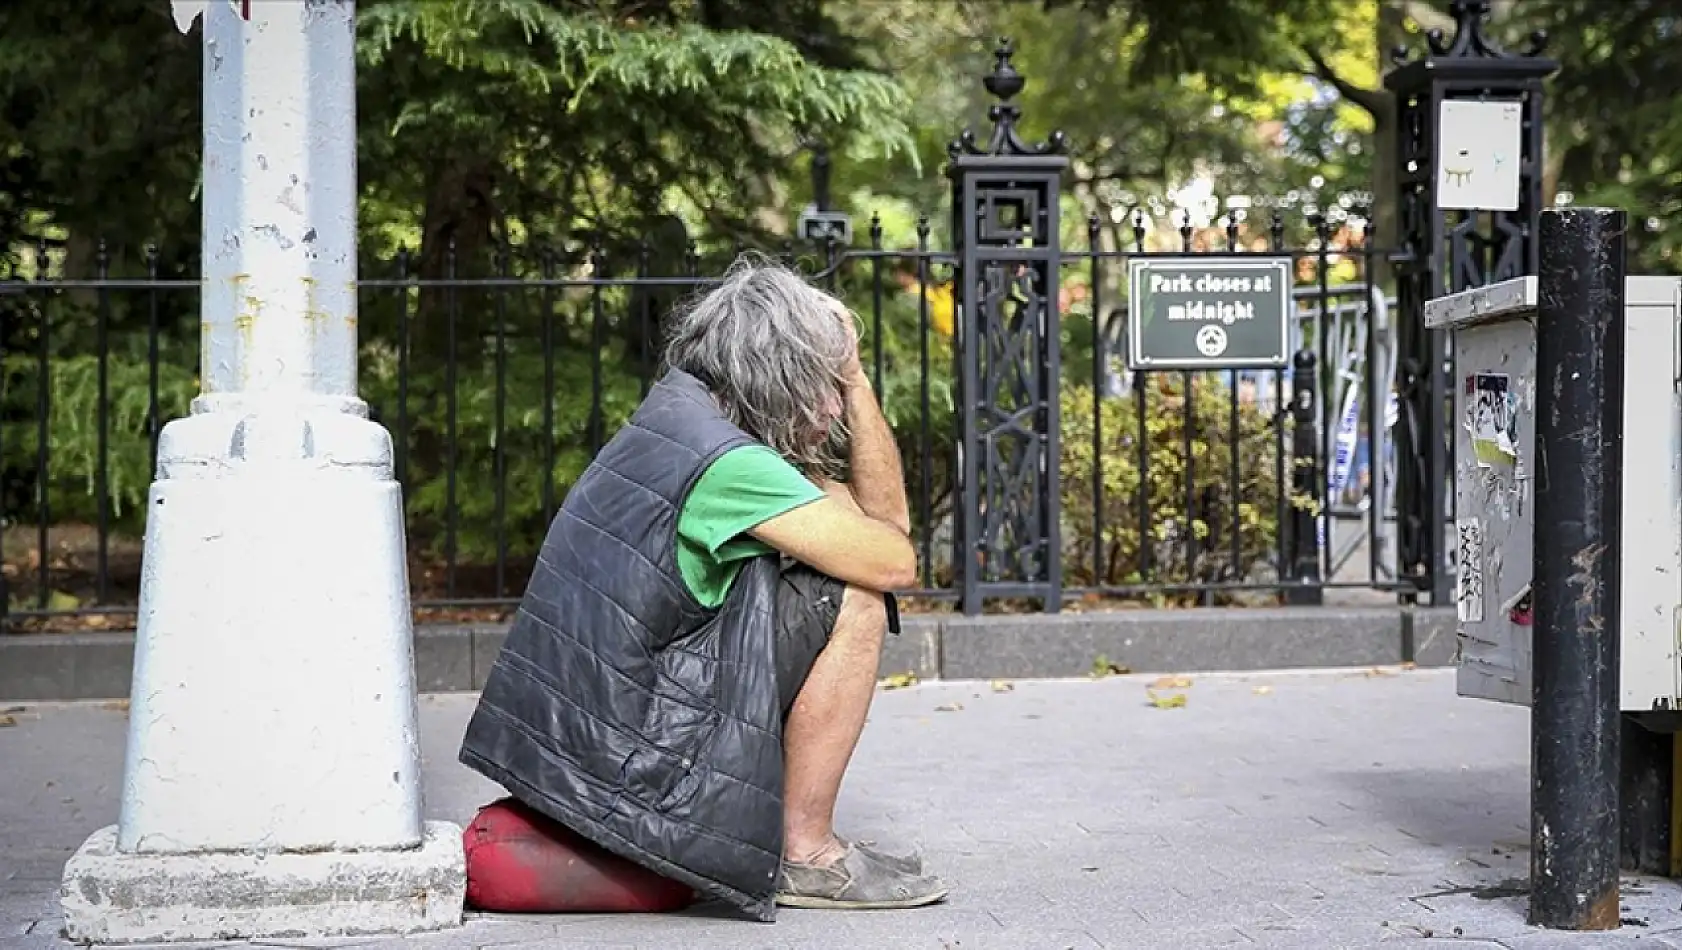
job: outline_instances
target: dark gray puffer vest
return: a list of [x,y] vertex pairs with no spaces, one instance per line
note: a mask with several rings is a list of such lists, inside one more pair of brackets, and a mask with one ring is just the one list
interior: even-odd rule
[[721,608],[706,610],[690,595],[676,564],[676,526],[683,499],[709,463],[732,448],[755,443],[723,416],[703,384],[676,370],[657,383],[627,425],[608,442],[569,493],[550,528],[516,617],[466,732],[459,759],[533,808],[613,851],[769,922],[775,917],[774,891],[782,847],[782,726],[774,672],[772,610],[778,574],[776,558],[760,557],[745,565]]

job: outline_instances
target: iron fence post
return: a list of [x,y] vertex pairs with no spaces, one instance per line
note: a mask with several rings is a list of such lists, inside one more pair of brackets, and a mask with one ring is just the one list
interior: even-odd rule
[[1012,100],[1026,82],[1011,64],[1012,44],[1003,38],[995,50],[996,66],[982,83],[997,100],[988,111],[994,127],[985,144],[967,129],[948,148],[956,255],[954,340],[959,428],[955,525],[955,569],[963,613],[978,615],[987,596],[1036,599],[1048,613],[1061,609],[1059,341],[1060,186],[1067,163],[1062,132],[1054,132],[1045,143],[1029,145],[1017,131],[1020,109]]
[[1536,519],[1533,561],[1533,643],[1531,875],[1530,918],[1535,925],[1570,930],[1612,930],[1619,926],[1620,587],[1626,216],[1621,210],[1555,209],[1540,216],[1541,247],[1536,324],[1536,510],[1548,514]]
[[811,155],[811,164],[810,171],[813,189],[813,201],[818,211],[825,212],[830,211],[830,185],[831,161],[827,145],[821,141],[813,140],[810,145]]
[[813,199],[800,214],[797,224],[798,234],[826,253],[825,270],[832,278],[838,249],[843,249],[851,243],[852,233],[850,216],[831,207],[830,190],[832,160],[826,143],[819,139],[809,138],[805,144],[811,156],[809,169]]
[[1318,605],[1324,601],[1321,584],[1319,528],[1323,514],[1317,502],[1320,483],[1319,438],[1317,429],[1318,379],[1318,359],[1313,351],[1305,348],[1296,353],[1293,360],[1292,389],[1292,468],[1289,536],[1291,548],[1289,585],[1286,589],[1286,602],[1295,605]]
[[[1424,327],[1424,304],[1443,294],[1537,273],[1537,220],[1542,206],[1542,83],[1559,65],[1540,55],[1547,37],[1539,32],[1532,35],[1530,49],[1520,55],[1505,51],[1483,34],[1483,23],[1490,15],[1490,0],[1454,0],[1449,9],[1456,26],[1452,38],[1432,30],[1425,57],[1409,60],[1406,47],[1394,51],[1395,68],[1383,80],[1396,99],[1399,244],[1395,269],[1397,288],[1397,394],[1400,416],[1395,427],[1398,576],[1407,602],[1424,593],[1435,607],[1451,603],[1453,587],[1446,535],[1452,498],[1447,485],[1453,466],[1447,404],[1450,398],[1446,336]],[[1512,164],[1520,178],[1516,207],[1489,211],[1446,200],[1438,185],[1446,139],[1442,117],[1444,105],[1468,101],[1517,104],[1521,116]]]

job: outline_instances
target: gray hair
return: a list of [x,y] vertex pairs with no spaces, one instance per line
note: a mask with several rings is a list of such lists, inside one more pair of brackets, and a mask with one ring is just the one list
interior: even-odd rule
[[758,254],[744,254],[731,265],[718,286],[673,315],[664,357],[666,366],[689,373],[708,386],[729,420],[810,475],[834,473],[845,449],[844,418],[835,420],[828,439],[814,438],[826,423],[825,404],[841,397],[845,367],[856,343],[844,304],[809,284],[796,273]]

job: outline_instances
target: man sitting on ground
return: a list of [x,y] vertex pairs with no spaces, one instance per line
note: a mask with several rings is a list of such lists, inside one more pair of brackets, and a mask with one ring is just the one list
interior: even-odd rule
[[836,799],[873,696],[884,632],[897,617],[890,591],[914,584],[916,565],[899,454],[861,364],[854,321],[841,303],[778,265],[743,260],[715,288],[675,318],[666,352],[667,372],[571,489],[545,540],[534,574],[465,736],[460,759],[530,806],[612,851],[769,921],[777,907],[911,908],[939,901],[948,889],[913,857],[899,857],[841,838],[833,828]]

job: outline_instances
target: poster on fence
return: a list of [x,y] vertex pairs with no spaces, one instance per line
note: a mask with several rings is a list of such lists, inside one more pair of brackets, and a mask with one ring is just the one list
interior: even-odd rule
[[1135,257],[1129,260],[1128,352],[1131,369],[1191,369],[1284,368],[1288,363],[1292,276],[1289,256],[1238,255],[1224,256],[1194,254]]

